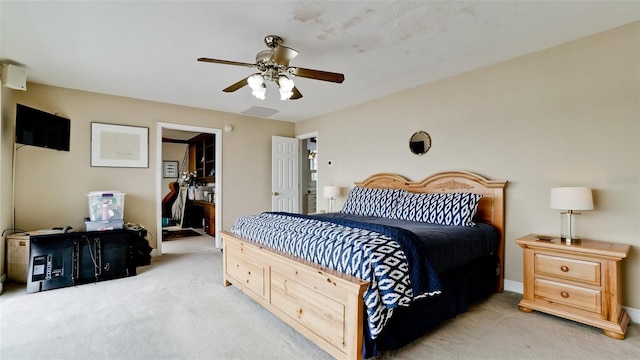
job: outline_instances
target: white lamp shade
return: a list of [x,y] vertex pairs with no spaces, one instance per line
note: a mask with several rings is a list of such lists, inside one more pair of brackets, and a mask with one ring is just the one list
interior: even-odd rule
[[551,189],[550,206],[552,209],[567,210],[592,210],[594,206],[593,205],[592,192],[591,188],[585,187],[557,187]]
[[337,198],[340,194],[340,187],[336,186],[324,186],[323,189],[323,196],[326,198]]

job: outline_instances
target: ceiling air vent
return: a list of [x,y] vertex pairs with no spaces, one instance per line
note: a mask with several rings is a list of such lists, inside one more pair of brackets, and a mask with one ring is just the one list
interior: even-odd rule
[[263,117],[268,117],[278,112],[278,110],[267,108],[254,106],[242,112],[242,114],[250,115],[254,116]]

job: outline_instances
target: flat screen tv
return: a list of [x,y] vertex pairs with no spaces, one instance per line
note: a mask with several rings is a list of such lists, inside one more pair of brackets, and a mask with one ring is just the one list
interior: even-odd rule
[[16,104],[16,143],[65,151],[69,151],[70,147],[70,120],[66,118],[62,117],[29,107],[21,104]]

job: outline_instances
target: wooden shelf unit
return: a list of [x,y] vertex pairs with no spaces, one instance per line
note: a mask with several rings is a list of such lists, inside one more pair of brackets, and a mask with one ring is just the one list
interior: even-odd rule
[[215,182],[215,174],[211,172],[215,169],[215,135],[203,133],[189,140],[189,171],[191,172],[195,171],[199,182]]

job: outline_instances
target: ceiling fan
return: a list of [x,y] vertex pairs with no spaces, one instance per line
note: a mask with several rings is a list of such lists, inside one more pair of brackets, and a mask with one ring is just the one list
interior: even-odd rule
[[199,57],[198,61],[255,68],[259,71],[231,85],[223,90],[223,92],[233,92],[247,85],[251,87],[253,95],[260,99],[265,99],[266,87],[265,80],[269,80],[275,82],[278,86],[282,100],[292,99],[293,100],[301,98],[302,95],[288,76],[294,76],[338,83],[342,83],[345,79],[343,74],[318,70],[289,66],[289,62],[298,55],[298,51],[282,45],[283,39],[276,35],[268,35],[263,39],[269,50],[258,51],[255,64],[248,63]]

